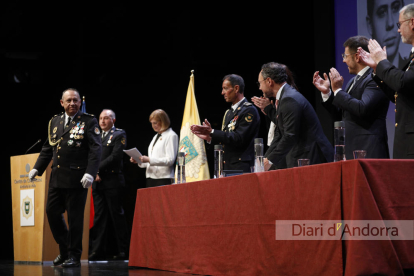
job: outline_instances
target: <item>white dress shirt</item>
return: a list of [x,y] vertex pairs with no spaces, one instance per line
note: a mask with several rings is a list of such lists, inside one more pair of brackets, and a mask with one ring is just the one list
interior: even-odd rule
[[[274,137],[274,132],[276,128],[276,125],[275,125],[272,120],[271,122],[268,133],[268,146],[270,146],[272,141]],[[283,88],[286,84],[286,83],[282,85],[282,86],[278,91],[276,95],[276,101],[279,101],[281,93],[281,92]]]
[[[270,146],[272,141],[273,141],[274,136],[274,132],[276,128],[276,125],[275,125],[272,120],[271,122],[268,134],[268,146]],[[276,101],[278,101],[280,100],[281,92],[283,89],[283,87],[288,83],[284,83],[280,88],[277,93],[275,99],[276,97]],[[269,164],[273,164],[269,159]]]
[[244,96],[240,101],[233,105],[231,107],[233,111],[234,112],[240,104],[245,98]]
[[66,126],[68,122],[69,116],[71,119],[72,122],[73,120],[73,119],[77,114],[78,113],[74,114],[76,115],[70,116],[65,112],[65,125],[63,126]]
[[174,171],[176,158],[178,150],[178,135],[170,128],[163,132],[154,145],[157,135],[155,135],[150,144],[148,148],[148,156],[151,162],[147,163],[143,163],[137,166],[142,168],[146,168],[146,178],[158,179],[167,178],[174,178]]

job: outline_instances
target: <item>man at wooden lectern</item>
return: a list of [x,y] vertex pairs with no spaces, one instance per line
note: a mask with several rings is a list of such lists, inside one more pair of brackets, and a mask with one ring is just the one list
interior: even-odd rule
[[[46,213],[53,236],[59,247],[60,253],[53,262],[54,265],[61,265],[65,267],[75,267],[80,265],[80,259],[82,251],[82,244],[84,212],[88,189],[92,184],[98,170],[101,156],[101,145],[100,132],[97,120],[94,116],[80,111],[81,101],[79,93],[76,89],[70,88],[62,93],[61,105],[66,111],[55,116],[49,121],[48,132],[48,138],[43,146],[33,170],[29,174],[30,179],[34,179],[38,175],[42,175],[53,158],[46,209]],[[68,227],[62,215],[67,211]]]

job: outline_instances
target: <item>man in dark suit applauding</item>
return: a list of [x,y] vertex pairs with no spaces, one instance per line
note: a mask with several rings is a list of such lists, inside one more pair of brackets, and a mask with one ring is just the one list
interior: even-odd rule
[[[81,103],[79,92],[75,89],[71,88],[64,91],[60,102],[65,112],[55,116],[50,120],[48,128],[49,137],[44,144],[34,167],[29,174],[29,178],[33,179],[44,172],[52,159],[53,161],[46,207],[46,212],[53,237],[59,246],[60,254],[53,262],[54,265],[61,265],[65,267],[75,267],[80,265],[80,259],[82,251],[82,245],[84,210],[88,192],[87,188],[91,186],[98,170],[101,156],[101,147],[100,132],[96,118],[79,110]],[[68,227],[62,215],[67,211]]]
[[[373,70],[361,62],[361,58],[357,52],[358,46],[368,51],[368,38],[361,36],[355,36],[346,40],[344,44],[345,50],[344,54],[342,54],[343,62],[347,64],[349,73],[356,76],[349,81],[344,90],[342,89],[343,83],[343,78],[335,68],[331,68],[329,75],[330,75],[331,81],[325,72],[323,80],[319,75],[319,71],[315,72],[313,78],[313,83],[317,89],[321,92],[323,102],[322,104],[331,114],[334,120],[343,120],[345,123],[345,145],[346,160],[353,159],[353,150],[366,150],[366,158],[389,158],[388,142],[386,124],[386,119],[389,103],[388,99],[373,80],[371,74]],[[332,92],[329,86],[332,86]]]
[[125,216],[121,201],[121,190],[125,185],[125,181],[123,173],[123,151],[126,147],[126,134],[124,130],[115,128],[114,124],[116,120],[115,113],[109,109],[105,109],[100,113],[99,122],[102,132],[102,155],[98,173],[92,187],[92,192],[95,211],[92,242],[91,247],[91,253],[89,256],[89,261],[93,261],[106,259],[106,255],[107,235],[109,227],[112,227],[114,234],[113,239],[116,243],[118,253],[112,258],[118,260],[124,260],[128,258],[128,248],[129,240]]
[[387,59],[386,47],[382,48],[376,40],[370,40],[368,45],[369,53],[362,48],[358,48],[358,52],[365,64],[373,68],[373,79],[383,91],[390,100],[395,103],[395,130],[393,154],[394,159],[414,159],[414,4],[410,4],[403,7],[400,11],[397,26],[403,43],[410,44],[413,46],[409,60],[402,70],[394,66]]
[[[288,68],[282,64],[272,62],[263,65],[258,77],[259,88],[263,93],[266,98],[276,97],[276,111],[273,119],[280,134],[273,141],[266,153],[264,161],[266,171],[270,168],[272,164],[277,164],[285,158],[287,167],[289,168],[297,166],[298,159],[309,159],[311,164],[318,164],[333,161],[333,147],[324,134],[318,118],[313,108],[304,96],[294,88],[288,84],[289,72]],[[269,105],[264,108],[265,114],[271,114],[274,107]]]

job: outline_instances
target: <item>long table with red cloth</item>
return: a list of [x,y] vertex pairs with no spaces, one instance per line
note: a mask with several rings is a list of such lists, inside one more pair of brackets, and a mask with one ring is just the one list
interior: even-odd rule
[[371,275],[377,273],[383,275],[403,275],[403,270],[414,269],[414,240],[276,240],[275,221],[283,220],[414,220],[414,161],[365,159],[346,161],[259,173],[253,173],[189,183],[142,189],[138,189],[131,237],[129,266],[140,267],[204,275]]

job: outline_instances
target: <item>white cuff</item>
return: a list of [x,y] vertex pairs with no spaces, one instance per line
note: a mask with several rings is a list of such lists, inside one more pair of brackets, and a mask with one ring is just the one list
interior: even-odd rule
[[331,89],[329,92],[330,93],[325,94],[321,92],[322,98],[324,103],[325,102],[329,99],[329,98],[332,93]]
[[338,89],[334,91],[334,95],[335,97],[337,93],[343,89],[341,88]]

